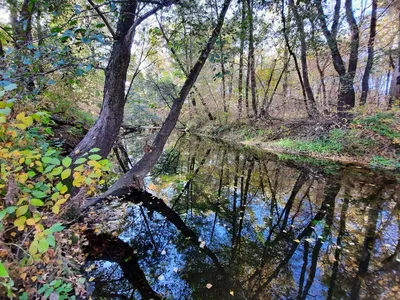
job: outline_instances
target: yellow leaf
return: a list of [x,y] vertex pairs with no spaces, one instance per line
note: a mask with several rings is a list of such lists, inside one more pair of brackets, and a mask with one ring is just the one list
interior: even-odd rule
[[66,202],[68,200],[65,198],[63,199],[61,199],[56,202],[56,205],[60,206]]
[[37,276],[32,276],[31,279],[34,283],[35,282],[37,278]]
[[300,243],[300,240],[296,239],[295,238],[294,242],[299,243]]
[[234,291],[231,290],[230,293],[230,295],[234,296]]
[[25,273],[21,273],[20,276],[21,279],[24,280],[26,279],[27,274]]
[[[25,214],[26,213],[28,209],[28,205],[26,205],[19,207],[16,211],[16,216],[19,217]],[[16,226],[18,226],[17,224]],[[25,219],[26,221],[26,218]]]
[[14,126],[22,130],[24,130],[28,127],[24,124],[23,123],[19,124],[17,124]]
[[20,164],[23,164],[25,160],[25,158],[20,158],[19,161]]
[[33,120],[32,117],[28,116],[28,117],[22,119],[21,121],[28,127],[32,125],[33,124]]
[[31,226],[34,225],[35,225],[35,219],[31,218],[26,220],[26,224]]
[[19,113],[16,117],[17,120],[22,121],[25,117],[25,112],[20,112],[22,113]]
[[94,277],[90,277],[88,281],[91,282],[96,279]]
[[101,168],[101,166],[98,162],[94,160],[89,160],[87,164],[92,167],[99,168]]
[[24,184],[29,177],[28,174],[24,173],[22,175],[21,173],[18,177],[18,182]]
[[68,187],[64,185],[63,185],[60,190],[61,195],[62,194],[64,194],[68,191]]
[[61,174],[61,179],[63,180],[67,178],[71,175],[71,169],[65,169]]
[[54,214],[58,214],[60,210],[60,207],[58,205],[54,205],[52,209],[52,211]]

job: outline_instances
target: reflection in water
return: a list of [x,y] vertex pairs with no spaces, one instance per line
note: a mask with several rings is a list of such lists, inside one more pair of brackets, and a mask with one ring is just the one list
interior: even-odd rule
[[[306,164],[280,161],[273,155],[251,152],[191,137],[182,137],[166,151],[146,182],[148,192],[138,193],[125,200],[130,204],[117,232],[109,226],[109,231],[98,235],[90,231],[87,235],[89,244],[85,250],[88,254],[89,275],[95,277],[95,289],[93,295],[95,299],[330,299],[400,299],[399,278],[400,245],[399,190],[398,178],[393,175],[376,174],[366,170],[327,165],[310,167]],[[136,150],[128,145],[126,153],[119,157],[119,162],[129,163],[128,156]],[[112,212],[112,206],[104,208]],[[122,213],[117,207],[115,213]]]

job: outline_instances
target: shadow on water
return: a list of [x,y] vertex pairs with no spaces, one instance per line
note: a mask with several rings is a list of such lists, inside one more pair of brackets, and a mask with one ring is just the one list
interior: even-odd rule
[[[380,174],[367,170],[333,165],[311,166],[306,163],[279,160],[276,156],[258,151],[254,152],[191,136],[179,137],[166,149],[158,164],[146,180],[147,192],[138,193],[125,200],[123,208],[110,204],[102,209],[116,216],[117,224],[103,223],[102,234],[87,231],[88,244],[86,248],[88,277],[94,277],[93,299],[398,299],[400,295],[400,197],[399,176],[388,174]],[[123,156],[125,161],[138,150],[128,143]]]

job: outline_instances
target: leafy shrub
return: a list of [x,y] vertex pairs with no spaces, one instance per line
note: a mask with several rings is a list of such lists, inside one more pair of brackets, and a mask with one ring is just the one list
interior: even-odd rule
[[[69,191],[74,187],[81,188],[88,193],[93,193],[97,185],[102,183],[101,177],[103,172],[109,170],[109,162],[95,153],[100,149],[93,149],[88,153],[84,153],[73,163],[70,157],[60,157],[59,150],[50,146],[45,139],[50,132],[47,127],[49,117],[46,112],[37,112],[33,113],[12,111],[14,101],[10,101],[10,93],[16,86],[6,86],[1,92],[5,98],[0,104],[0,196],[3,200],[0,205],[0,283],[9,297],[15,297],[17,289],[22,299],[28,299],[38,292],[33,287],[41,287],[33,282],[46,283],[49,279],[52,283],[42,292],[47,296],[54,292],[60,298],[66,298],[72,286],[77,287],[78,281],[67,277],[67,259],[61,253],[69,253],[71,248],[69,240],[75,234],[68,231],[62,226],[60,217],[70,206],[74,204]],[[24,287],[26,293],[14,287]]]
[[392,111],[388,112],[378,112],[377,114],[363,118],[357,119],[354,123],[359,124],[377,133],[382,136],[390,139],[395,141],[400,141],[400,118],[396,112]]

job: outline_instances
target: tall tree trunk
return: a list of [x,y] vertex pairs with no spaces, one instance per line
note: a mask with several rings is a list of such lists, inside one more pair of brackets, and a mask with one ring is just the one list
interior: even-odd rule
[[306,37],[303,20],[298,11],[297,5],[295,5],[293,0],[289,0],[289,4],[293,12],[293,13],[297,28],[299,31],[300,43],[301,53],[302,75],[305,90],[307,95],[308,101],[311,106],[311,111],[314,115],[317,112],[314,95],[310,84],[309,79],[307,60],[307,52]]
[[222,78],[222,95],[223,107],[224,113],[227,113],[228,111],[226,99],[226,79],[225,75],[226,75],[225,63],[225,59],[222,36],[221,34],[219,38],[220,44],[220,59]]
[[250,67],[251,69],[250,62],[250,52],[248,52],[247,67],[246,79],[245,90],[245,100],[246,114],[248,119],[249,119],[251,114],[250,113],[249,97],[250,85]]
[[122,5],[117,26],[117,39],[113,44],[108,65],[105,71],[105,78],[103,102],[99,117],[94,125],[90,129],[82,141],[79,143],[71,154],[74,159],[78,154],[86,152],[93,148],[100,148],[99,154],[104,157],[109,154],[118,135],[123,119],[123,114],[125,103],[125,84],[127,76],[127,70],[130,63],[130,53],[133,40],[133,34],[129,38],[125,38],[135,21],[137,2],[132,0]]
[[339,50],[336,36],[340,14],[339,13],[341,0],[336,0],[335,11],[332,29],[329,31],[326,20],[326,16],[323,10],[321,0],[316,0],[315,2],[318,12],[318,16],[324,36],[326,37],[331,54],[334,67],[339,76],[340,84],[340,88],[338,98],[337,109],[339,117],[345,117],[346,113],[345,112],[355,106],[355,93],[353,84],[357,64],[357,60],[359,40],[358,26],[355,22],[354,15],[352,9],[352,0],[346,0],[346,17],[352,32],[351,39],[351,45],[349,61],[349,67],[347,71],[343,60]]
[[240,120],[242,116],[243,104],[242,106],[243,98],[243,77],[244,55],[245,36],[246,24],[246,9],[245,0],[242,0],[241,15],[241,23],[240,42],[240,46],[239,65],[239,69],[238,90],[239,95],[238,100],[238,117]]
[[267,113],[267,109],[268,95],[271,83],[274,73],[277,61],[277,59],[274,59],[273,64],[273,66],[270,75],[268,79],[267,86],[265,92],[263,101],[262,106],[260,112],[260,116],[262,116],[266,117]]
[[309,109],[307,101],[307,95],[302,76],[300,70],[296,54],[295,54],[290,45],[287,28],[286,27],[286,22],[284,0],[282,0],[281,5],[281,17],[283,25],[283,32],[286,45],[290,55],[292,56],[294,61],[296,70],[298,77],[301,86],[304,103],[308,116],[310,117],[312,116]]
[[394,63],[395,67],[392,74],[391,86],[390,88],[389,107],[393,106],[394,101],[400,99],[400,8],[399,10],[398,21],[399,37],[397,53],[397,56]]
[[127,70],[130,64],[131,50],[136,28],[139,24],[162,8],[171,5],[173,1],[167,1],[154,7],[140,16],[136,16],[137,4],[137,0],[129,0],[122,3],[117,25],[117,29],[115,39],[112,48],[108,65],[105,71],[105,78],[103,102],[99,117],[84,138],[75,148],[71,155],[74,160],[80,154],[88,151],[93,148],[100,148],[99,154],[103,157],[106,157],[112,149],[113,145],[117,138],[123,119],[124,108],[126,100],[125,93],[125,86],[127,75]]
[[224,21],[225,15],[232,0],[225,0],[219,16],[217,24],[212,33],[205,47],[202,51],[198,59],[187,78],[178,96],[173,103],[169,113],[160,130],[154,140],[151,147],[151,151],[147,152],[143,156],[134,166],[131,170],[124,175],[104,194],[100,200],[108,196],[120,196],[129,193],[132,189],[139,188],[143,188],[143,178],[157,162],[162,152],[166,142],[177,122],[183,105],[185,100],[198,77],[214,45],[216,40],[220,34]]
[[376,33],[377,19],[377,0],[372,0],[371,22],[370,23],[370,32],[368,44],[368,55],[367,62],[364,73],[362,81],[362,91],[361,95],[360,104],[362,105],[366,104],[369,88],[369,81],[370,73],[372,68],[374,57],[374,45]]
[[253,0],[247,0],[248,21],[249,25],[249,60],[251,88],[252,104],[252,106],[254,117],[258,117],[257,108],[257,100],[256,77],[255,69],[254,42],[254,35],[253,12]]

